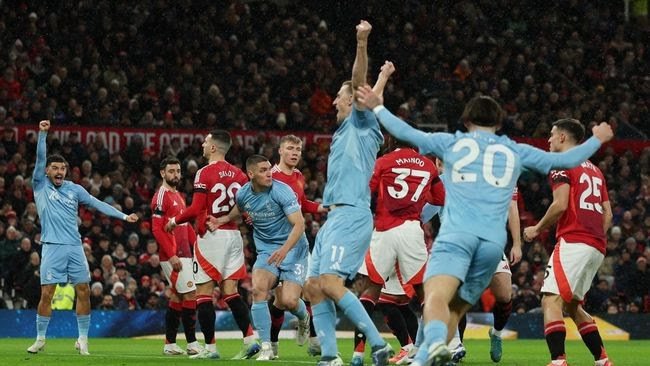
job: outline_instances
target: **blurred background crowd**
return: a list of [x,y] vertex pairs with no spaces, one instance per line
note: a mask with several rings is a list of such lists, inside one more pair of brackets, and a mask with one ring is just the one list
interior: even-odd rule
[[[35,135],[17,142],[13,127],[47,118],[56,126],[194,128],[202,129],[306,131],[331,132],[336,128],[332,102],[341,82],[349,78],[354,56],[354,23],[365,17],[374,25],[369,47],[371,83],[384,59],[394,61],[398,70],[385,91],[386,105],[400,116],[430,130],[457,130],[464,103],[479,92],[497,98],[507,113],[502,131],[510,136],[547,138],[551,122],[562,117],[578,118],[586,125],[606,120],[615,127],[617,138],[645,140],[650,132],[650,60],[646,49],[650,31],[647,24],[647,1],[632,1],[628,21],[621,1],[449,1],[361,2],[331,1],[326,6],[292,1],[130,1],[70,0],[53,6],[45,0],[0,7],[0,148],[0,273],[3,296],[0,306],[34,308],[39,300],[40,229],[30,185],[35,157]],[[62,153],[70,163],[69,178],[87,188],[95,196],[143,219],[137,224],[116,222],[91,212],[80,211],[80,230],[92,274],[92,304],[95,309],[155,309],[164,307],[167,295],[151,230],[149,202],[160,182],[158,160],[172,154],[182,160],[184,179],[179,187],[190,201],[193,176],[202,165],[201,140],[183,148],[175,141],[158,151],[147,150],[136,137],[125,150],[111,154],[101,141],[86,145],[73,133],[64,142],[50,137],[47,151]],[[591,313],[650,312],[650,173],[650,148],[639,153],[603,151],[595,160],[607,178],[615,223],[608,235],[608,254],[589,294],[586,306]],[[554,235],[549,231],[538,241],[524,245],[524,260],[513,268],[514,311],[525,312],[539,308],[541,283]],[[519,180],[522,227],[542,217],[552,198],[546,178],[529,173]],[[300,167],[306,179],[306,197],[316,200],[322,196],[326,176],[328,145],[306,145]],[[253,145],[245,147],[237,140],[226,158],[239,166],[252,153],[262,153],[277,162],[277,141],[260,134]],[[312,242],[326,216],[307,216],[307,236]],[[250,228],[242,225],[250,265],[255,254]],[[226,309],[216,291],[215,304]],[[490,310],[487,299],[476,307]],[[241,290],[246,293],[251,283],[243,282]]]

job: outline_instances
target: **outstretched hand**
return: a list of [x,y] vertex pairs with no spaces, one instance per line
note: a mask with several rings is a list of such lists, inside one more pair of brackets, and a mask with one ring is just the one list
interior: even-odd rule
[[362,105],[369,109],[372,109],[378,106],[383,104],[383,97],[379,96],[374,92],[370,86],[366,84],[366,85],[359,87],[356,91],[356,97],[358,102]]
[[49,129],[51,125],[49,120],[43,120],[39,122],[39,130],[45,132],[47,132]]

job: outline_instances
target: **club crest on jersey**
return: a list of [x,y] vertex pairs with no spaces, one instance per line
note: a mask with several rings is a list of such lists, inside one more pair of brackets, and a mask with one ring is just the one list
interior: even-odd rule
[[186,285],[188,287],[192,287],[194,285],[193,282],[194,281],[188,281]]

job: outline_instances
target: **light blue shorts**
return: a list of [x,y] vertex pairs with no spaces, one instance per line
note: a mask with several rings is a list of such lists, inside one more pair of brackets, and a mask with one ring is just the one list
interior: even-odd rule
[[268,263],[268,259],[279,246],[270,247],[264,246],[258,247],[258,254],[252,270],[263,269],[275,275],[279,281],[290,281],[302,286],[306,280],[308,259],[308,245],[306,240],[297,243],[295,247],[291,249],[279,267]]
[[88,263],[81,245],[63,245],[59,244],[45,243],[42,249],[42,259],[40,269],[40,281],[42,285],[72,283],[70,284],[90,283],[90,273]]
[[373,217],[369,208],[361,208],[345,205],[347,206],[338,206],[328,214],[327,220],[318,233],[309,266],[308,277],[317,277],[323,274],[335,274],[344,279],[354,279],[363,261],[370,244],[373,228]]
[[436,275],[449,275],[460,279],[462,283],[458,291],[459,297],[472,305],[476,303],[494,275],[495,269],[503,255],[504,245],[482,239],[474,235],[456,232],[458,233],[440,233],[435,241],[425,275],[425,281]]

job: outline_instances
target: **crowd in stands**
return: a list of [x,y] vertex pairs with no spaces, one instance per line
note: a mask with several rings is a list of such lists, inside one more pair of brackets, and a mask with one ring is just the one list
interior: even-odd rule
[[[385,92],[386,105],[402,117],[429,128],[455,131],[464,103],[478,92],[497,98],[507,112],[503,131],[513,137],[547,137],[552,121],[569,115],[587,124],[607,120],[615,126],[617,138],[645,138],[650,132],[650,74],[647,47],[648,28],[641,22],[624,23],[618,2],[593,2],[441,1],[432,6],[420,1],[354,3],[334,1],[324,10],[302,3],[279,6],[271,2],[152,1],[148,2],[101,1],[65,2],[54,8],[47,1],[0,8],[0,71],[0,126],[5,126],[0,137],[0,273],[4,298],[16,306],[35,307],[39,298],[39,223],[30,186],[35,156],[35,135],[16,142],[13,124],[35,124],[48,117],[56,130],[58,125],[179,128],[308,131],[332,132],[335,126],[331,103],[341,82],[349,78],[355,40],[345,31],[366,14],[372,22],[371,65],[377,68],[384,59],[395,61],[398,71]],[[69,179],[83,185],[95,196],[143,219],[136,224],[117,222],[90,212],[80,211],[80,230],[92,274],[92,306],[97,309],[128,309],[163,308],[167,290],[161,275],[156,243],[151,236],[148,205],[159,182],[158,160],[172,154],[183,160],[184,179],[180,186],[190,201],[193,176],[201,165],[201,140],[183,148],[174,142],[158,152],[148,151],[137,137],[124,151],[111,154],[100,140],[86,146],[72,133],[67,141],[48,140],[48,152],[60,152],[70,163]],[[650,148],[638,155],[607,150],[595,160],[607,178],[615,225],[608,234],[608,254],[586,302],[591,313],[650,312],[650,171]],[[550,232],[534,243],[524,245],[524,261],[513,268],[514,312],[526,312],[540,307],[540,289],[554,234]],[[545,178],[528,173],[520,181],[522,220],[531,223],[542,216],[553,198]],[[301,163],[308,199],[320,199],[325,183],[328,146],[307,145]],[[253,147],[235,143],[226,159],[240,166],[251,153],[261,153],[275,160],[276,142],[260,134]],[[307,236],[311,242],[326,217],[307,216]],[[241,225],[250,264],[255,254],[250,228]],[[216,293],[217,307],[226,308]],[[243,282],[242,291],[251,285]]]

